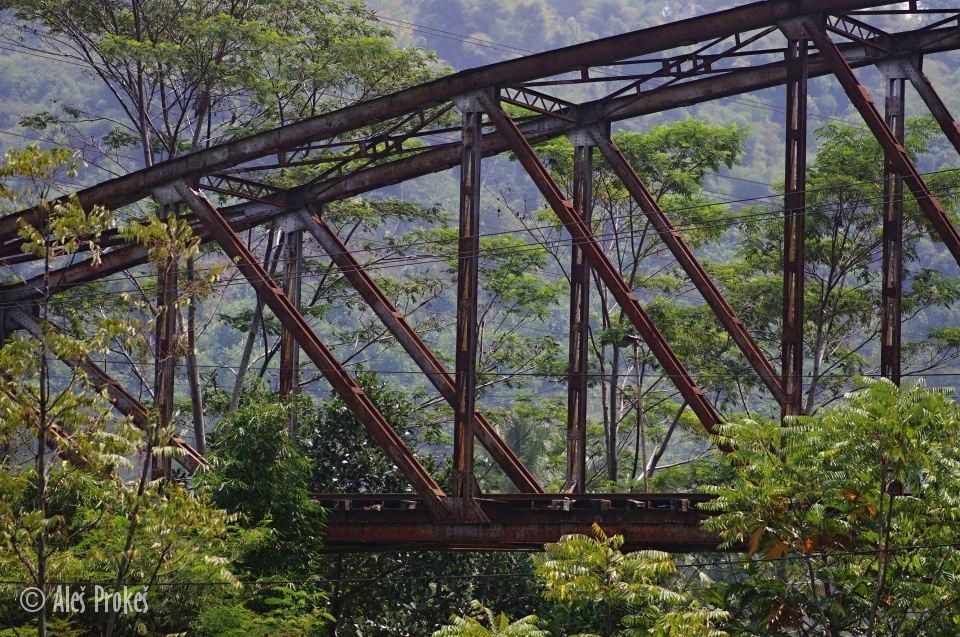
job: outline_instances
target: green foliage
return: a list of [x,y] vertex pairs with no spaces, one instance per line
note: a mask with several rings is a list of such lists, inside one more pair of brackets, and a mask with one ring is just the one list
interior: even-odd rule
[[388,92],[430,78],[432,57],[422,52],[395,48],[390,31],[376,24],[371,13],[358,2],[346,0],[262,0],[240,3],[196,0],[173,4],[159,0],[136,2],[21,0],[3,0],[0,7],[11,10],[20,20],[33,23],[40,39],[68,43],[58,49],[77,64],[88,67],[101,80],[123,114],[117,118],[106,118],[65,105],[62,113],[42,112],[22,119],[24,125],[39,129],[55,126],[72,129],[82,122],[110,122],[109,130],[101,134],[103,146],[113,149],[141,146],[147,163],[187,152],[199,146],[247,134],[334,109],[363,98]]
[[250,397],[221,421],[210,439],[211,469],[200,476],[200,484],[209,490],[218,506],[239,514],[245,527],[269,529],[269,534],[249,549],[239,564],[257,577],[271,577],[277,575],[310,575],[321,544],[323,512],[311,499],[311,464],[299,447],[291,440],[288,430],[290,407],[263,394]]
[[462,617],[457,616],[451,617],[452,625],[446,626],[433,633],[433,637],[549,637],[549,632],[538,628],[539,619],[535,616],[530,615],[512,622],[508,616],[503,613],[496,614],[475,600],[471,604],[471,615]]
[[[805,412],[813,413],[819,405],[830,403],[849,389],[852,376],[873,370],[876,364],[870,348],[881,322],[881,270],[876,267],[882,251],[881,232],[876,220],[883,215],[883,153],[872,134],[863,126],[832,121],[817,130],[818,148],[808,170],[805,254],[807,284],[805,290],[805,351],[809,353],[809,378],[806,382]],[[782,288],[783,212],[776,206],[747,207],[742,213],[751,221],[741,227],[733,261],[712,268],[730,292],[728,298],[755,335],[775,347],[778,341]],[[926,241],[936,237],[912,196],[904,198],[904,278],[903,309],[906,334],[910,331],[909,321],[928,308],[947,307],[958,299],[958,281],[930,266],[928,257],[919,252]],[[906,347],[905,365],[934,366],[951,361],[957,352],[932,335],[930,341]],[[913,157],[919,159],[930,152],[935,125],[928,117],[908,120],[904,145]],[[956,207],[957,171],[947,170],[924,177],[952,214]]]
[[[206,596],[206,590],[185,600],[181,583],[198,580],[230,586],[237,582],[227,566],[232,556],[230,515],[178,484],[148,480],[147,460],[136,461],[144,442],[157,456],[174,456],[177,450],[158,443],[171,435],[148,425],[145,434],[134,427],[130,419],[116,416],[108,399],[81,370],[64,365],[87,356],[103,355],[114,340],[137,340],[137,334],[130,322],[116,319],[88,320],[85,330],[58,330],[51,320],[50,304],[41,299],[37,330],[9,337],[0,349],[0,500],[0,572],[4,573],[0,611],[10,626],[41,625],[48,619],[47,632],[98,634],[169,632],[183,629]],[[59,618],[50,607],[42,615],[26,615],[15,603],[17,590],[30,585],[45,591],[49,600],[57,582],[94,582],[112,590],[129,583],[132,592],[148,592],[149,612],[130,617],[96,613]],[[41,228],[21,225],[20,235],[48,269],[51,258],[73,255],[81,249],[99,255],[98,239],[112,221],[100,207],[85,212],[74,199],[54,206],[40,204],[46,217]],[[44,183],[58,173],[67,157],[62,151],[46,152],[32,147],[9,154],[0,171],[7,201],[43,200],[47,193]],[[24,194],[5,185],[14,178],[24,179],[33,188]]]
[[434,637],[501,635],[540,635],[559,634],[582,637],[627,637],[650,635],[665,637],[723,637],[728,634],[718,628],[728,617],[728,613],[700,603],[691,594],[676,590],[676,564],[668,554],[655,551],[621,552],[622,536],[609,537],[595,524],[593,537],[574,535],[564,536],[558,543],[546,545],[545,552],[534,557],[537,578],[542,582],[544,599],[551,603],[542,614],[543,621],[532,614],[511,624],[505,613],[496,614],[477,601],[472,602],[470,615],[452,617],[451,624],[434,633]]
[[758,558],[727,582],[719,583],[717,601],[730,609],[744,634],[793,634],[800,629],[831,634],[864,634],[887,635],[947,635],[956,631],[956,613],[948,608],[954,595],[958,567],[960,468],[955,450],[960,446],[960,408],[942,391],[915,385],[900,390],[888,381],[864,381],[864,388],[848,396],[845,401],[783,427],[776,421],[740,420],[721,426],[723,439],[736,447],[729,459],[737,478],[729,485],[712,489],[719,497],[704,507],[719,513],[705,522],[706,528],[720,533],[728,544],[742,543]]
[[[312,488],[318,492],[351,492],[396,493],[406,491],[411,487],[368,433],[363,425],[350,411],[340,398],[332,398],[316,408],[301,410],[298,424],[298,436],[310,465]],[[356,376],[358,382],[388,421],[396,428],[409,445],[416,447],[419,441],[435,438],[436,433],[407,393],[389,385],[374,373],[361,371]]]
[[620,551],[624,539],[619,536],[609,537],[595,524],[593,537],[577,535],[565,536],[559,543],[547,545],[544,553],[537,558],[537,574],[545,584],[545,599],[557,602],[565,612],[567,620],[566,631],[574,630],[583,635],[633,635],[650,634],[667,636],[700,635],[719,637],[726,634],[718,629],[718,625],[727,618],[726,612],[704,607],[689,594],[674,590],[665,582],[676,570],[676,564],[668,554],[655,551],[639,551],[625,554]]

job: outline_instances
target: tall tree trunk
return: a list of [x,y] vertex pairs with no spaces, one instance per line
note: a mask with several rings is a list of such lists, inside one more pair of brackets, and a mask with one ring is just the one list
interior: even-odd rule
[[186,267],[186,275],[189,294],[186,324],[187,342],[187,368],[192,407],[195,446],[198,452],[202,455],[206,453],[205,442],[205,431],[202,390],[198,362],[196,352],[196,312],[197,298],[193,288],[195,283],[195,261],[192,257],[187,260]]
[[[247,334],[230,401],[230,412],[238,408],[245,377],[248,370],[256,337],[262,323],[263,303],[258,296],[248,329]],[[279,257],[282,251],[282,234],[275,248],[274,243],[275,229],[271,229],[268,238],[268,242],[263,261],[267,264],[269,274],[273,275],[279,263]]]
[[[36,587],[46,594],[47,580],[47,526],[48,468],[46,464],[48,425],[48,393],[49,387],[48,346],[44,331],[40,334],[39,386],[39,426],[35,467],[37,478],[37,508],[40,514],[41,526],[36,543],[37,554]],[[41,326],[49,320],[49,282],[50,262],[49,253],[44,252],[44,295],[41,310]],[[47,610],[45,602],[41,604],[37,618],[37,637],[47,637]],[[45,236],[49,235],[48,227]]]
[[609,409],[610,417],[607,440],[607,477],[611,482],[616,483],[618,478],[618,448],[619,426],[619,382],[620,344],[613,344],[611,360],[611,377],[609,391],[610,405]]
[[677,426],[684,410],[686,407],[686,402],[683,402],[669,427],[663,439],[654,452],[646,466],[644,472],[644,478],[645,480],[653,476],[659,462],[662,457]]

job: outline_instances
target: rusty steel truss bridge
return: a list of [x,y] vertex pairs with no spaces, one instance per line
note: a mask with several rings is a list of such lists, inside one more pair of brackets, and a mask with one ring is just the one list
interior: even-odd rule
[[[960,236],[903,147],[906,84],[911,84],[956,150],[960,153],[960,127],[922,71],[923,56],[960,48],[960,9],[924,9],[914,2],[895,4],[857,0],[770,0],[465,71],[296,123],[186,155],[77,192],[81,205],[119,209],[150,197],[162,206],[181,206],[200,240],[218,245],[282,324],[279,392],[294,393],[301,353],[316,367],[414,489],[406,494],[321,494],[316,499],[330,510],[325,546],[329,550],[401,548],[498,550],[539,548],[566,533],[587,531],[594,520],[625,537],[627,546],[686,551],[715,549],[718,540],[699,528],[698,494],[585,494],[589,281],[594,275],[607,289],[704,428],[711,432],[723,418],[659,330],[591,232],[592,160],[598,154],[611,168],[786,416],[802,413],[805,196],[808,79],[827,75],[835,78],[885,152],[883,224],[881,374],[900,382],[903,197],[905,186],[947,249],[960,263]],[[611,123],[781,85],[786,85],[782,338],[779,366],[769,360],[610,136]],[[547,493],[476,405],[481,159],[511,151],[571,236],[566,484],[561,493]],[[459,166],[460,182],[455,369],[447,370],[323,216],[325,204]],[[299,287],[305,238],[317,243],[454,411],[453,480],[446,490],[430,474],[327,345],[320,340],[301,312]],[[147,263],[147,248],[108,232],[102,258],[71,261],[49,274],[0,288],[0,336],[16,329],[39,334],[38,301],[48,295]],[[157,393],[151,412],[92,359],[67,360],[107,393],[115,407],[143,429],[154,416],[169,424],[173,410],[175,312],[161,312],[156,324]],[[574,143],[574,196],[567,198],[536,155],[532,145],[566,134]],[[277,282],[238,233],[264,224],[279,224],[284,232],[285,269]],[[24,250],[17,230],[22,223],[43,227],[43,207],[0,217],[0,261],[9,268],[36,258]],[[517,494],[481,494],[474,476],[474,446],[478,441],[516,487]],[[262,181],[281,152],[295,165],[323,166],[318,177],[297,187],[282,190]],[[159,307],[170,307],[176,293],[176,263],[158,269]],[[602,98],[575,104],[558,96],[570,85],[586,84],[607,92]],[[885,94],[873,98],[854,70],[875,66],[884,80]],[[192,472],[206,461],[186,440],[175,437],[179,463]],[[916,28],[891,33],[873,26],[878,17],[909,24]],[[231,205],[214,206],[210,193]],[[459,113],[460,126],[449,125],[453,112]]]

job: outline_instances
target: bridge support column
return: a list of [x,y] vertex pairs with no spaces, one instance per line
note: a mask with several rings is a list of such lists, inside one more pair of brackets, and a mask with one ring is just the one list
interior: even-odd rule
[[[283,291],[299,311],[301,302],[303,254],[303,233],[298,219],[292,215],[284,219]],[[280,355],[279,392],[281,396],[294,398],[298,392],[299,358],[299,347],[292,333],[287,327],[283,325],[280,336]],[[289,425],[291,437],[296,435],[296,411],[291,407]]]
[[781,412],[784,418],[800,415],[803,411],[803,338],[805,259],[805,200],[807,113],[807,84],[808,74],[806,38],[793,38],[789,33],[786,54],[787,73],[786,94],[786,147],[784,205],[782,353],[781,363],[783,396]]
[[475,410],[476,404],[476,369],[478,353],[478,286],[480,209],[482,144],[482,111],[473,96],[467,96],[456,102],[462,114],[462,158],[460,180],[457,299],[453,468],[452,494],[456,507],[472,501],[475,496],[474,461]]
[[[569,326],[568,351],[569,355],[568,378],[567,425],[565,492],[585,493],[586,479],[588,380],[588,351],[590,308],[590,267],[588,259],[582,247],[574,242],[571,248]],[[593,155],[594,143],[592,138],[586,131],[570,134],[574,147],[573,209],[586,226],[591,227],[593,207]]]
[[[889,159],[885,157],[883,190],[882,269],[881,374],[899,386],[901,376],[901,326],[903,211],[903,180]],[[905,76],[899,63],[878,65],[885,78],[886,89],[885,104],[885,122],[901,144],[904,138],[905,98]]]

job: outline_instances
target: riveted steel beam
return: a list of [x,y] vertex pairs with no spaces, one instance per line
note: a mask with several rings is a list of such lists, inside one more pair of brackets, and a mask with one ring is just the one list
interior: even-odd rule
[[[190,179],[308,143],[332,138],[355,129],[403,116],[473,91],[571,72],[651,53],[773,25],[782,20],[823,11],[840,12],[885,4],[885,2],[857,0],[768,0],[721,11],[473,69],[458,73],[329,113],[203,150],[79,191],[77,196],[82,206],[102,205],[113,208],[130,204],[150,194],[151,190],[179,179]],[[42,209],[33,209],[0,220],[0,237],[14,236],[19,218],[34,225]]]
[[[901,377],[902,288],[903,240],[903,180],[889,159],[884,160],[882,248],[882,309],[881,332],[881,374],[899,386]],[[879,65],[884,76],[886,87],[884,117],[886,123],[901,144],[904,140],[905,126],[905,76],[901,64],[892,63]]]
[[[783,61],[756,68],[739,70],[724,77],[702,79],[613,100],[606,108],[602,108],[604,100],[584,103],[575,110],[581,124],[573,125],[568,120],[548,116],[533,118],[519,125],[530,141],[540,141],[564,134],[579,127],[605,121],[616,121],[776,86],[786,82],[786,66]],[[450,144],[393,162],[366,168],[342,176],[289,191],[276,204],[246,203],[222,209],[236,230],[257,226],[283,213],[287,199],[301,205],[306,202],[321,204],[346,198],[456,166],[460,160],[459,144]],[[126,244],[104,254],[102,264],[86,260],[52,272],[53,290],[103,277],[147,261],[146,248]],[[950,29],[920,30],[891,35],[891,50],[929,53],[960,48],[960,31]],[[890,57],[878,55],[858,44],[838,44],[851,67],[862,67]],[[0,303],[37,298],[37,281],[28,281],[0,289]],[[484,156],[492,156],[508,150],[506,143],[496,132],[484,136],[483,147]],[[815,53],[809,57],[809,78],[830,74],[830,69],[821,55]],[[0,254],[7,256],[16,254],[19,241],[16,237],[0,234]],[[194,230],[204,242],[210,239],[201,227]],[[13,224],[21,215],[13,214],[7,217]]]
[[[589,261],[583,249],[576,241],[571,246],[568,359],[567,426],[565,492],[585,493],[586,487],[587,417],[588,395],[588,363],[590,316],[590,268]],[[573,209],[583,223],[592,228],[593,198],[593,141],[588,135],[572,136],[574,144]]]
[[577,243],[581,245],[591,264],[647,345],[661,366],[708,431],[712,433],[721,421],[720,415],[680,362],[664,338],[643,309],[636,296],[607,257],[589,228],[578,215],[571,202],[565,200],[558,187],[540,162],[531,146],[513,121],[503,110],[494,98],[483,94],[479,99],[488,115],[551,207]]
[[[295,308],[300,309],[303,268],[303,232],[299,227],[299,222],[294,218],[284,218],[286,224],[283,248],[283,291]],[[280,396],[293,397],[298,391],[299,361],[299,347],[291,331],[285,325],[281,327],[280,340],[280,363],[278,388]],[[296,431],[296,409],[291,409],[289,424],[291,435],[295,437]]]
[[433,514],[439,517],[450,518],[444,492],[406,446],[401,438],[367,395],[316,335],[304,318],[273,280],[220,213],[205,197],[182,182],[177,182],[173,187],[186,205],[190,208],[256,291],[281,322],[289,328],[302,349],[330,384],[336,394],[340,397],[422,498]]
[[474,441],[477,384],[476,380],[478,351],[479,249],[482,145],[482,122],[483,112],[478,105],[475,96],[461,98],[458,103],[462,118],[458,251],[457,258],[457,314],[456,325],[453,472],[453,496],[456,502],[471,501],[474,497]]
[[803,390],[803,350],[805,261],[807,97],[808,65],[806,38],[795,39],[791,37],[788,42],[786,56],[788,79],[786,87],[786,144],[784,202],[783,285],[782,314],[782,379],[783,397],[781,401],[783,417],[799,416],[802,412]]
[[[436,389],[451,406],[456,405],[456,394],[454,381],[439,359],[432,352],[405,319],[400,311],[387,297],[349,250],[340,238],[321,216],[302,210],[299,215],[305,229],[322,247],[352,286],[357,291],[423,372]],[[475,412],[475,435],[493,459],[521,492],[543,493],[542,487],[515,453],[501,438],[494,427],[480,411]]]
[[960,152],[960,124],[954,119],[946,105],[927,77],[922,71],[922,60],[920,56],[915,55],[897,59],[897,71],[909,80],[928,108],[947,138],[958,152]]
[[924,181],[904,148],[877,109],[866,87],[859,82],[842,53],[826,33],[820,23],[807,18],[804,23],[811,39],[815,44],[837,78],[848,97],[880,144],[893,168],[903,179],[904,183],[914,196],[920,208],[955,259],[960,263],[960,235],[948,217],[942,205]]
[[437,523],[424,514],[421,502],[407,494],[359,495],[318,494],[313,499],[330,512],[325,520],[323,550],[330,552],[391,550],[404,549],[471,551],[542,551],[545,544],[557,542],[566,534],[592,535],[593,524],[600,524],[606,533],[624,536],[624,550],[653,549],[671,551],[743,551],[742,544],[721,549],[719,536],[703,531],[702,522],[710,515],[696,507],[711,497],[699,494],[549,494],[537,496],[491,494],[477,500],[489,522],[479,534],[475,525]]

